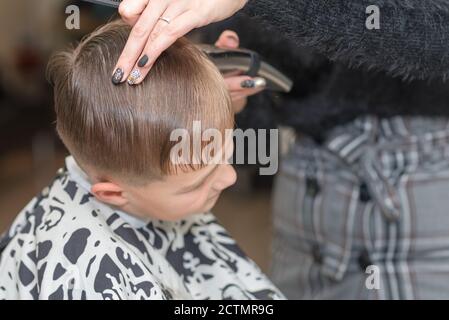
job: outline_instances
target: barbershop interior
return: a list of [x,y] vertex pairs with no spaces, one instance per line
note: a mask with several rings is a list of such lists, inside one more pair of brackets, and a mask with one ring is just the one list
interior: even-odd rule
[[[425,10],[424,6],[410,6],[401,11],[402,4],[389,7],[386,0],[384,13],[375,6],[365,11],[365,1],[354,1],[349,5],[326,2],[306,7],[300,0],[288,2],[302,4],[308,11],[302,15],[291,8],[277,8],[276,4],[239,11],[227,18],[189,31],[185,36],[201,49],[204,44],[219,51],[205,52],[225,77],[246,75],[263,83],[259,92],[245,96],[246,104],[235,114],[234,129],[265,131],[266,137],[257,136],[257,146],[244,145],[245,161],[232,165],[238,177],[234,184],[222,191],[211,211],[242,251],[282,293],[278,296],[274,289],[267,295],[291,299],[346,299],[350,300],[449,299],[449,288],[446,277],[449,270],[449,200],[447,196],[449,171],[449,89],[446,81],[449,76],[449,10],[442,13],[437,23],[420,23],[436,18]],[[14,222],[19,213],[57,177],[66,163],[69,152],[57,134],[53,90],[46,75],[47,64],[52,54],[80,41],[102,25],[121,17],[116,8],[90,0],[0,1],[0,236],[0,273],[2,269],[1,253],[3,249],[5,261],[16,252],[8,249],[9,233],[15,232]],[[221,48],[216,43],[226,29],[238,35],[238,48]],[[342,13],[343,17],[312,17],[324,10]],[[273,7],[274,24],[269,25],[270,15],[261,11]],[[242,88],[257,88],[257,81],[241,83]],[[237,297],[246,298],[257,293],[242,290]],[[222,258],[236,271],[228,254],[223,251]],[[236,296],[224,290],[219,294],[223,299]],[[167,16],[157,19],[170,26],[171,21]],[[420,28],[403,29],[414,21]],[[275,140],[268,139],[270,130],[277,132]],[[380,24],[374,17],[384,14]],[[185,266],[189,257],[189,252],[183,256]],[[2,296],[0,275],[0,301]]]

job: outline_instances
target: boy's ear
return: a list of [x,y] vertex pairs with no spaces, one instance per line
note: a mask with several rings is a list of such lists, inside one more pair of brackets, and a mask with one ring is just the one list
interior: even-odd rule
[[119,207],[126,205],[128,203],[128,199],[124,197],[123,189],[115,183],[109,182],[100,182],[92,185],[91,189],[91,193],[100,201],[109,204]]

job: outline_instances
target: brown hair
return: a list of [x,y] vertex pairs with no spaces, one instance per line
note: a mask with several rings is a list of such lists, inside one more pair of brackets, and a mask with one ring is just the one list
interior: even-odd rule
[[175,173],[177,169],[170,163],[170,150],[176,142],[170,141],[170,133],[177,128],[184,128],[191,132],[192,123],[196,120],[201,121],[202,131],[212,127],[222,131],[233,126],[233,117],[230,99],[224,81],[219,72],[206,56],[185,38],[179,39],[160,56],[141,85],[131,86],[127,84],[115,85],[111,82],[111,72],[128,38],[130,28],[120,21],[114,21],[103,26],[82,40],[76,48],[55,54],[50,60],[47,71],[48,78],[54,86],[54,91],[57,131],[66,146],[78,162],[91,167],[102,174],[116,177],[132,183],[144,183],[152,179]]

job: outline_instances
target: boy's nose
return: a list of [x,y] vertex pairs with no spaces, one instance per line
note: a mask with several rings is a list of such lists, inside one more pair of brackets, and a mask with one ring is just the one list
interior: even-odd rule
[[224,165],[221,175],[219,176],[214,185],[214,189],[215,189],[219,191],[223,190],[229,187],[235,183],[237,178],[237,175],[235,170],[232,165]]

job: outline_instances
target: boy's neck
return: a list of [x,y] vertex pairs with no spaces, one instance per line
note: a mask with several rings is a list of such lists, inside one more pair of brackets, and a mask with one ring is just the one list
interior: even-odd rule
[[[77,185],[83,189],[91,194],[92,182],[88,175],[77,163],[73,156],[70,155],[65,158],[65,163],[70,179],[77,183]],[[149,223],[149,219],[145,219],[137,217],[129,213],[116,208],[95,199],[96,203],[100,204],[102,206],[106,207],[110,210],[114,210],[118,214],[127,222],[131,225],[135,227],[142,227]]]

